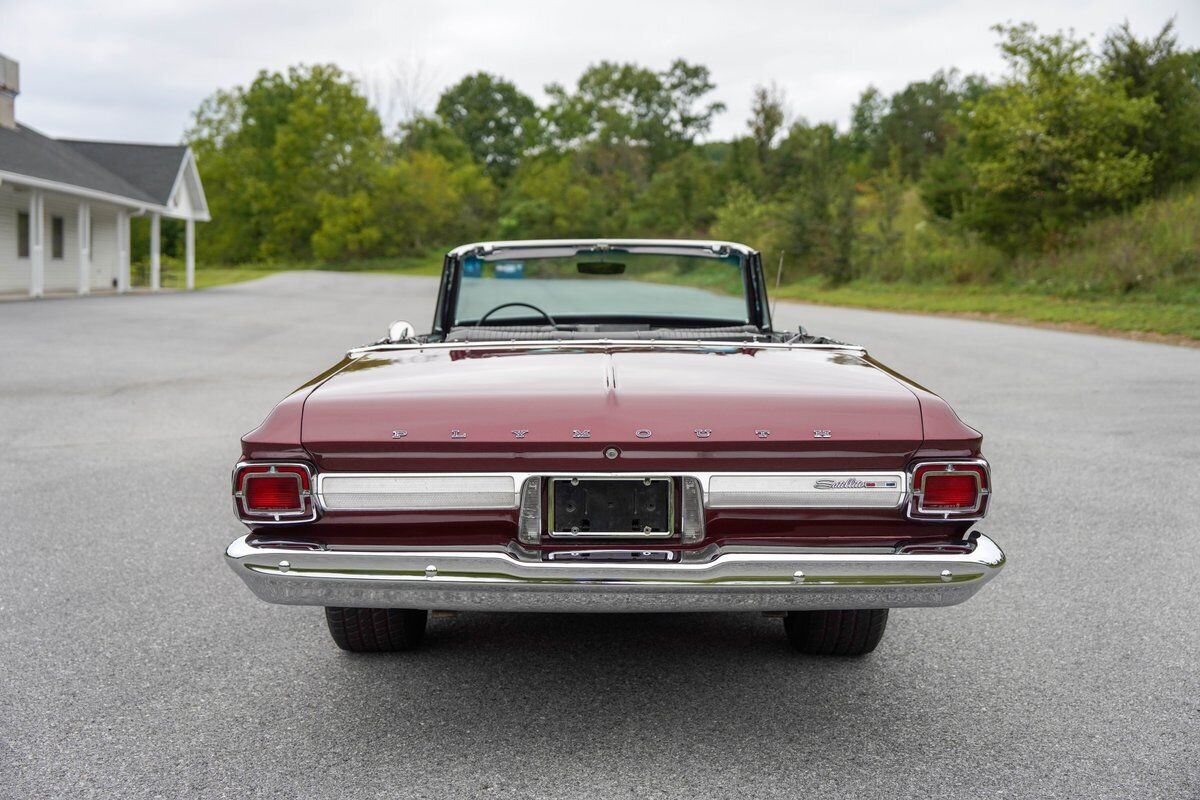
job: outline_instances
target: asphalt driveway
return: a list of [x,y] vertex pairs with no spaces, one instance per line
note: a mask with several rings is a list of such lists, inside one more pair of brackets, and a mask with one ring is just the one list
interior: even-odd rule
[[0,303],[0,797],[835,797],[1195,798],[1200,788],[1200,350],[977,322],[781,304],[779,321],[864,344],[879,358],[947,397],[967,422],[983,430],[998,495],[984,529],[1010,553],[1007,571],[965,606],[896,612],[879,650],[861,661],[801,658],[789,650],[778,622],[754,615],[586,616],[465,614],[432,620],[426,649],[402,656],[351,656],[331,645],[319,610],[263,605],[221,563],[222,548],[242,530],[229,508],[228,477],[239,440],[285,393],[400,317],[427,329],[436,288],[433,279],[295,272],[199,293]]

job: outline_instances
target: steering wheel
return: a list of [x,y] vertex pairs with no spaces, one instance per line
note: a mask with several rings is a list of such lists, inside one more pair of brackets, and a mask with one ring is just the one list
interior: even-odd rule
[[476,323],[476,327],[482,326],[485,321],[493,314],[505,308],[514,307],[524,307],[533,310],[542,316],[552,327],[557,329],[557,324],[551,315],[542,309],[532,304],[523,302],[509,302],[495,306],[483,315]]

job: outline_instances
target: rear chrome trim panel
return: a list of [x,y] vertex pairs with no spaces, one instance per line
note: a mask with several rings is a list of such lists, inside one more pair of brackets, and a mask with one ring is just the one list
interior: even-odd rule
[[324,511],[439,510],[516,508],[522,505],[521,489],[529,479],[560,479],[564,478],[599,479],[687,478],[697,481],[704,507],[718,509],[741,508],[853,509],[896,508],[906,504],[910,493],[908,472],[849,472],[774,473],[762,472],[720,473],[681,472],[672,474],[631,472],[461,473],[318,473],[316,479],[317,502]]
[[714,508],[898,508],[907,498],[907,476],[904,472],[881,473],[846,472],[842,473],[803,473],[770,475],[728,474],[711,475],[707,483],[706,507]]
[[515,507],[518,482],[510,475],[364,475],[331,473],[321,475],[318,482],[318,494],[322,506],[329,510],[403,510],[452,509],[501,509]]
[[708,560],[673,563],[524,560],[509,552],[488,551],[306,550],[250,545],[245,536],[233,541],[226,551],[226,562],[261,600],[280,604],[454,610],[566,612],[672,612],[881,608],[953,605],[967,600],[1002,569],[1006,556],[988,537],[975,533],[968,553],[908,554],[898,552],[831,553],[782,548],[774,551],[724,552],[716,547]]

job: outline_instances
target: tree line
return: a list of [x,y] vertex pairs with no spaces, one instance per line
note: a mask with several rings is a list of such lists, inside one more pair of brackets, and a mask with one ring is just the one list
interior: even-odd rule
[[249,86],[219,91],[200,104],[186,138],[196,152],[214,219],[203,231],[201,258],[211,263],[341,261],[407,255],[474,239],[597,236],[711,237],[738,240],[762,248],[769,260],[782,254],[787,278],[818,274],[837,284],[860,277],[898,277],[898,262],[918,259],[911,233],[932,230],[956,247],[981,247],[1007,258],[1064,246],[1080,224],[1141,202],[1200,176],[1200,51],[1181,49],[1171,22],[1151,38],[1138,38],[1126,23],[1110,31],[1097,46],[1069,32],[1041,33],[1031,23],[995,27],[1007,71],[995,80],[944,69],[889,96],[869,86],[853,107],[849,128],[792,117],[785,95],[772,85],[756,88],[745,134],[727,141],[704,140],[723,105],[711,99],[715,84],[707,67],[678,60],[662,70],[605,61],[589,67],[573,85],[550,84],[541,105],[502,77],[478,72],[443,91],[432,113],[416,116],[387,131],[356,79],[333,65],[297,66],[281,72],[261,72]]

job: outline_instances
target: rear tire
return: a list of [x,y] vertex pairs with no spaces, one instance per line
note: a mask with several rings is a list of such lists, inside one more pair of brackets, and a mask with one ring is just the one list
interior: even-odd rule
[[884,633],[888,617],[888,609],[867,609],[869,610],[791,611],[784,617],[784,628],[793,647],[800,652],[811,655],[850,657],[866,655],[875,649]]
[[397,652],[414,648],[423,640],[429,612],[423,610],[338,607],[325,607],[325,615],[330,634],[339,648],[353,652]]

